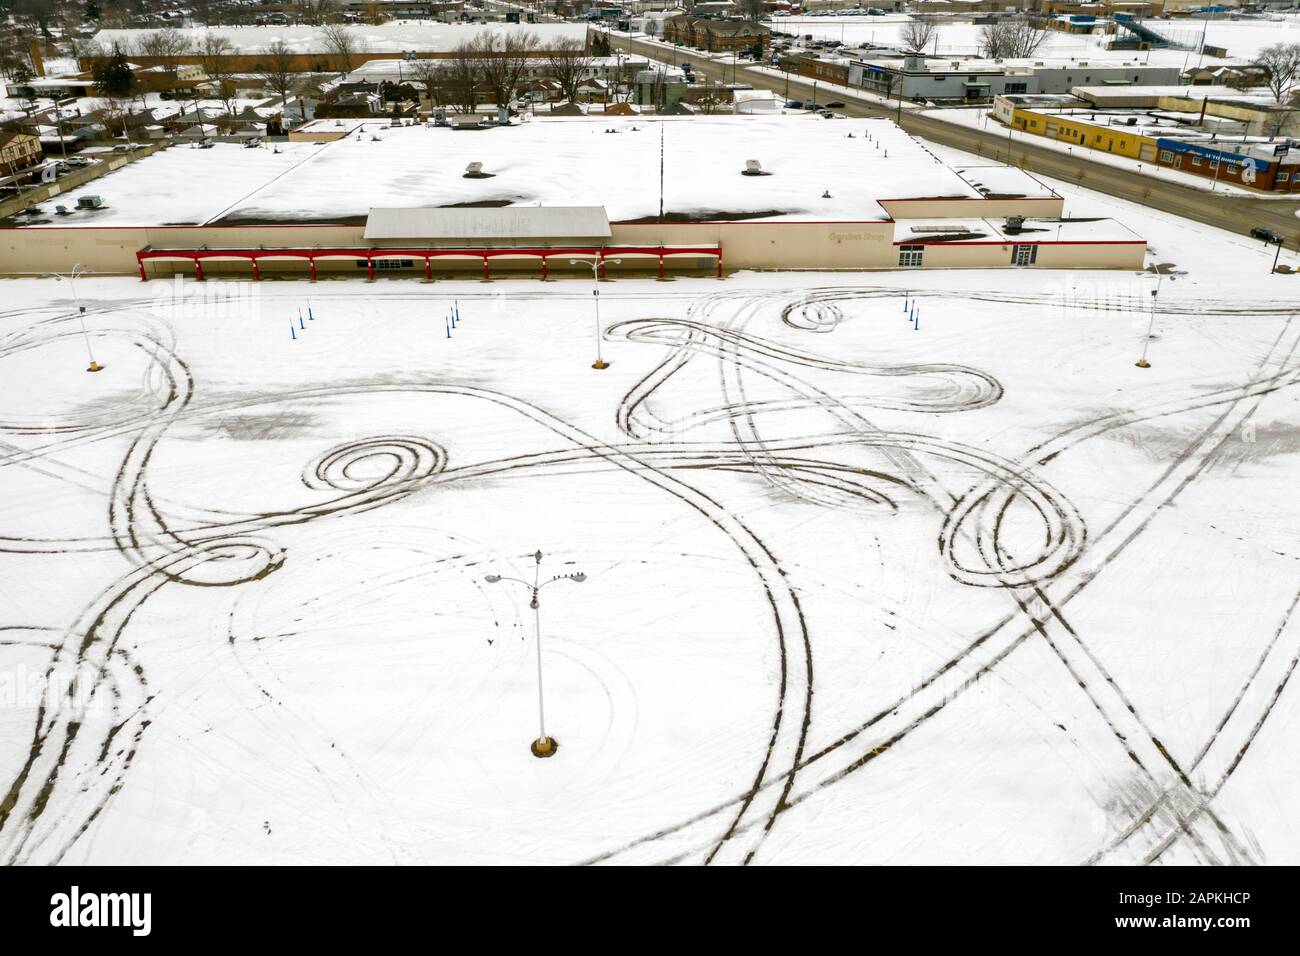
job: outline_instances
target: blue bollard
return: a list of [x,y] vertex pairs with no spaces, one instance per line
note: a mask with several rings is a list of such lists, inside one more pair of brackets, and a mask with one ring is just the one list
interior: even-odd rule
[[296,332],[291,323],[290,325],[291,335],[291,339],[296,340]]

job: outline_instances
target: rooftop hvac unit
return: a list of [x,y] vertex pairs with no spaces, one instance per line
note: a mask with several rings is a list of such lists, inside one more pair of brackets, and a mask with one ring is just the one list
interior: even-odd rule
[[482,178],[488,178],[489,174],[483,173],[483,164],[480,162],[472,162],[467,165],[463,178],[477,179]]
[[748,159],[745,164],[745,168],[742,172],[743,175],[750,176],[761,176],[765,174],[761,167],[761,163],[755,159]]
[[86,195],[78,198],[77,203],[77,208],[82,209],[97,209],[103,206],[103,202],[102,197],[98,195]]
[[1008,231],[1017,231],[1023,228],[1025,216],[1013,215],[1006,218],[1005,227]]
[[932,225],[912,226],[910,231],[914,234],[939,234],[962,233],[968,231],[969,227],[964,225],[956,224],[952,225]]

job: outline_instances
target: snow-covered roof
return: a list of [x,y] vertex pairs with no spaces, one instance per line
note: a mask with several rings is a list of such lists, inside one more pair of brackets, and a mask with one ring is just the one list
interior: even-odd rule
[[500,208],[446,208],[432,207],[372,208],[367,219],[364,237],[368,239],[438,239],[455,238],[467,240],[541,238],[589,238],[608,237],[612,234],[604,206],[521,206]]
[[[430,52],[448,52],[458,44],[486,30],[498,33],[529,32],[538,35],[543,48],[561,38],[585,39],[587,26],[579,23],[513,24],[502,23],[472,24],[416,23],[403,22],[375,25],[352,25],[347,30],[354,38],[358,55],[373,53]],[[220,36],[230,41],[232,54],[257,54],[277,41],[285,42],[293,53],[322,53],[329,49],[318,26],[275,26],[181,28],[178,32],[195,48],[200,47],[205,36]],[[92,41],[107,49],[116,44],[133,51],[140,37],[155,31],[135,29],[105,29],[97,32]]]
[[[165,150],[116,171],[89,191],[113,192],[114,205],[97,216],[97,225],[153,225],[168,222],[207,222],[222,219],[273,222],[360,220],[372,208],[512,203],[513,207],[604,205],[613,222],[641,220],[659,212],[659,121],[607,116],[561,118],[567,106],[524,123],[487,127],[471,135],[419,127],[387,128],[388,118],[343,120],[382,133],[378,138],[353,136],[323,145],[310,142],[283,142],[278,153],[222,144],[211,150]],[[977,188],[887,120],[831,119],[790,111],[775,114],[694,116],[662,120],[665,144],[664,207],[704,221],[735,217],[798,221],[860,221],[886,218],[879,197],[980,197]],[[741,176],[747,159],[758,159],[770,177]],[[490,178],[461,178],[469,162],[482,162]]]

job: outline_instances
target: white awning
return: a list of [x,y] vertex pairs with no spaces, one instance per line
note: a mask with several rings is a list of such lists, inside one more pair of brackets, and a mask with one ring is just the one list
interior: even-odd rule
[[373,208],[369,211],[364,236],[366,240],[502,240],[555,238],[578,239],[597,239],[611,237],[609,221],[604,206],[559,207],[511,206],[498,208],[451,208],[429,207]]

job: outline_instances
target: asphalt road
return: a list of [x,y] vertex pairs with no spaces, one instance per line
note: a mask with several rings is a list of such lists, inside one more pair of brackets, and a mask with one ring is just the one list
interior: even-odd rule
[[[1289,248],[1300,248],[1300,200],[1276,200],[1212,193],[1139,174],[1050,148],[1016,142],[1009,147],[1005,133],[943,122],[903,108],[900,125],[907,132],[927,140],[1005,162],[1017,165],[1031,172],[1078,184],[1101,192],[1235,232],[1246,233],[1256,226],[1269,226],[1286,237]],[[781,95],[804,100],[814,98],[814,83],[801,77],[775,77],[752,70],[740,62],[734,66],[734,76],[757,88],[770,89]],[[848,96],[821,86],[815,95],[818,102],[843,101],[846,107],[835,110],[849,116],[898,118],[897,110]],[[698,57],[697,51],[681,48],[675,51],[675,60],[690,62],[695,73],[708,79],[733,80],[733,64]],[[666,51],[662,46],[612,34],[613,46],[662,60]]]

